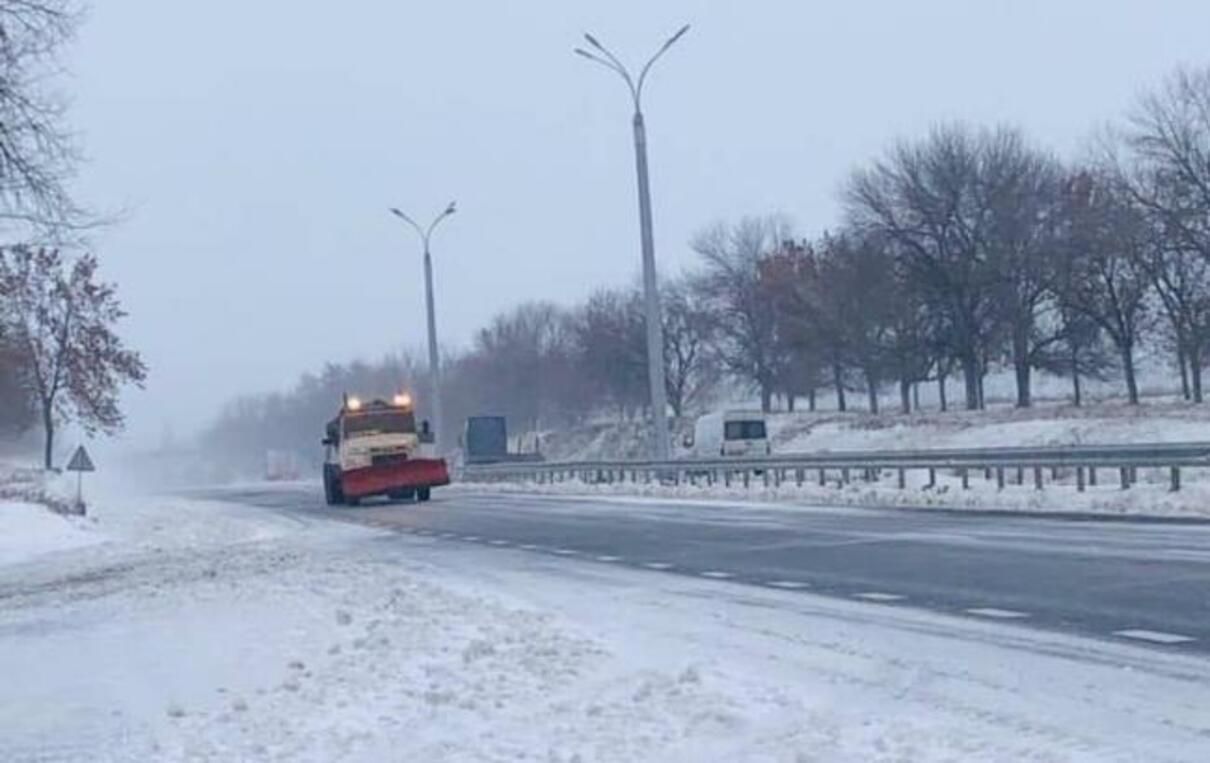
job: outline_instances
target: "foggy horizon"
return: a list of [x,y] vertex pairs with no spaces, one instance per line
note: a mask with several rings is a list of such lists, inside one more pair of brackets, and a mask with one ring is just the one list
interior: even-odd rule
[[283,390],[328,360],[373,359],[424,343],[420,242],[386,210],[394,205],[425,221],[455,198],[460,210],[433,238],[438,328],[445,351],[465,347],[494,313],[527,300],[570,303],[601,287],[632,283],[640,270],[629,103],[621,81],[571,54],[585,30],[595,33],[631,66],[641,62],[684,22],[694,28],[654,69],[643,100],[650,142],[657,261],[664,276],[681,271],[697,259],[687,245],[694,232],[716,220],[780,212],[794,220],[799,235],[813,235],[840,222],[836,191],[851,169],[880,155],[896,138],[921,136],[938,121],[1020,125],[1036,143],[1071,158],[1098,124],[1121,117],[1139,91],[1158,82],[1179,64],[1206,62],[1201,31],[1210,23],[1210,7],[1193,3],[997,3],[993,8],[936,0],[906,8],[886,2],[811,9],[789,2],[620,4],[592,11],[552,2],[513,7],[459,3],[407,9],[363,0],[337,16],[319,4],[214,2],[204,7],[166,7],[148,0],[93,7],[67,62],[74,101],[71,117],[89,158],[78,185],[83,201],[103,211],[129,208],[130,216],[94,239],[104,279],[117,282],[128,317],[121,329],[151,368],[146,390],[128,392],[129,442],[154,443],[168,424],[182,437],[204,425],[235,395]]

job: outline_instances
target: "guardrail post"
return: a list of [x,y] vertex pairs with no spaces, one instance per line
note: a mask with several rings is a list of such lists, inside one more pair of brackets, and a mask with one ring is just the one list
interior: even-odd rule
[[1060,477],[1059,476],[1060,471],[1058,466],[1051,466],[1051,477],[1052,481],[1058,481]]
[[1035,490],[1043,490],[1043,471],[1041,467],[1035,466],[1033,470],[1034,476]]
[[1085,487],[1085,478],[1084,467],[1080,466],[1076,467],[1077,490],[1084,493]]
[[969,479],[969,474],[968,469],[964,468],[960,470],[961,483],[963,490],[970,490]]
[[802,487],[804,480],[804,470],[800,467],[795,469],[795,478],[797,487]]
[[1129,471],[1129,475],[1130,481],[1132,485],[1137,483],[1138,479],[1137,474],[1137,467],[1132,465],[1133,466],[1128,467]]
[[731,472],[728,468],[723,470],[724,482],[724,486],[729,488],[731,485]]
[[1128,467],[1121,467],[1119,471],[1120,473],[1120,479],[1121,489],[1126,490],[1131,486],[1130,480],[1129,469]]
[[780,487],[782,483],[783,479],[783,470],[780,468],[774,470],[774,483],[775,487]]
[[1088,482],[1089,486],[1097,486],[1097,471],[1096,467],[1090,465],[1088,468]]
[[766,468],[762,470],[762,483],[765,488],[768,488],[770,485],[770,469]]
[[1004,469],[1001,465],[995,468],[996,475],[997,489],[999,490],[1003,490],[1005,485],[1005,478]]
[[846,485],[850,484],[850,471],[848,467],[844,467],[842,470],[842,482]]
[[820,487],[826,487],[826,469],[820,467],[818,475],[818,483]]
[[750,470],[744,468],[743,475],[743,484],[746,489],[750,487]]
[[934,489],[936,486],[936,471],[935,467],[928,467],[928,481],[926,489]]
[[1016,470],[1016,483],[1019,487],[1024,484],[1024,467],[1018,466]]
[[906,486],[906,474],[904,468],[901,467],[897,469],[897,485],[899,490],[904,490]]
[[984,473],[985,481],[990,481],[992,477],[992,467],[984,467]]
[[1180,468],[1176,466],[1170,467],[1170,491],[1175,492],[1180,490],[1181,484]]

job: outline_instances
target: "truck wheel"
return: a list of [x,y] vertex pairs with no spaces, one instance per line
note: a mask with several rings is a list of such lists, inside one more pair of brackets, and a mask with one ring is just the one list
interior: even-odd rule
[[405,501],[412,500],[414,496],[414,491],[409,489],[407,490],[401,490],[391,491],[388,495],[390,499],[397,501]]
[[343,504],[344,498],[339,479],[334,476],[327,468],[324,472],[324,486],[325,498],[327,505],[333,506]]
[[354,507],[359,506],[361,501],[360,497],[344,497],[344,503],[349,506]]
[[431,494],[431,489],[428,487],[417,488],[416,495],[418,502],[426,502],[430,500]]

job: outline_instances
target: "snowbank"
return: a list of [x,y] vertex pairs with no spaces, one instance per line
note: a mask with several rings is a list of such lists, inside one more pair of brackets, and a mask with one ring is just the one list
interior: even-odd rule
[[423,539],[225,504],[133,498],[99,507],[100,520],[117,538],[72,560],[0,569],[0,755],[3,760],[578,761],[1035,760],[1204,759],[1206,690],[1210,677],[1204,663],[1186,658],[907,611]]
[[106,538],[84,522],[51,512],[44,505],[7,501],[0,501],[0,566],[24,562],[49,553],[77,549],[101,542]]

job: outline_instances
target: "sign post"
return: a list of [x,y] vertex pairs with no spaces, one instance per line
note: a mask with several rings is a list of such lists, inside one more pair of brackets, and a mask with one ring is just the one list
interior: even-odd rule
[[66,471],[73,471],[77,473],[77,493],[75,505],[76,511],[82,515],[86,512],[82,496],[82,476],[84,472],[95,472],[95,466],[84,446],[80,444],[74,453],[66,467]]

